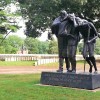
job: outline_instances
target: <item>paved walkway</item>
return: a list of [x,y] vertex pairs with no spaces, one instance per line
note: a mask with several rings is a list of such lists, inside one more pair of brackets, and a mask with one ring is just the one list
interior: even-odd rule
[[41,73],[43,71],[55,71],[58,69],[54,68],[48,68],[44,67],[32,66],[16,66],[18,67],[13,66],[9,67],[10,66],[0,66],[0,74],[23,74],[36,73]]
[[[31,73],[29,74],[34,73],[40,73],[44,71],[47,71],[56,72],[57,68],[58,67],[52,67],[38,66],[10,66],[12,67],[6,66],[0,66],[0,74],[27,74]],[[84,72],[83,65],[77,65],[77,72]],[[100,63],[97,63],[98,69],[99,74],[100,72]],[[88,64],[87,66],[86,64],[86,72],[88,72],[89,68]],[[64,68],[65,69],[64,72],[66,72],[66,69]],[[94,72],[94,67],[93,70]]]

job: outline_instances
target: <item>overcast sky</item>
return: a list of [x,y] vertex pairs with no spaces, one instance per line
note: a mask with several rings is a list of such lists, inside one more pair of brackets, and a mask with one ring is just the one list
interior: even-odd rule
[[[21,28],[15,33],[11,33],[8,35],[16,35],[22,38],[26,38],[26,35],[24,35],[25,27],[25,22],[23,18],[21,16],[18,20],[18,25],[23,27]],[[48,32],[44,32],[41,36],[42,37],[37,38],[41,41],[46,41],[48,38]],[[15,5],[13,4],[10,5],[11,9],[10,9],[12,13],[16,11],[17,9]],[[8,8],[7,7],[7,9],[8,9]]]

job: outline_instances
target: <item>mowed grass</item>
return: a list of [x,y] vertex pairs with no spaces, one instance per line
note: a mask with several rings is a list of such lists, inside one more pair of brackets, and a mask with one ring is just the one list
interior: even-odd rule
[[[0,61],[0,66],[34,66],[35,61]],[[53,62],[55,63],[52,63],[42,64],[38,66],[43,66],[54,67],[58,67],[58,62]],[[83,61],[79,61],[76,63],[83,63]],[[65,67],[65,64],[64,65]]]
[[[51,68],[57,68],[58,70],[59,63],[57,62],[53,62],[55,63],[50,63],[38,65],[39,66]],[[79,70],[80,64],[83,68],[84,64],[84,61],[77,61],[77,64],[79,66],[77,66]],[[64,61],[64,67],[62,68],[66,69],[66,65]]]
[[[14,75],[0,75],[0,100],[100,100],[100,91],[94,92],[93,92],[86,90],[79,89],[67,88],[59,86],[48,86],[40,85],[40,80],[41,74],[22,74],[16,75],[16,74]],[[30,66],[34,64],[34,62],[32,61],[17,61],[15,62],[0,62],[0,66]],[[58,67],[58,63],[50,63],[48,64],[43,65],[46,66],[51,67],[55,66]],[[77,63],[82,64],[84,63],[80,61]],[[41,66],[43,66],[42,64]]]
[[20,75],[0,75],[0,100],[100,100],[100,91],[94,92],[93,92],[86,90],[77,89],[67,88],[55,86],[45,86],[39,85],[40,83],[40,76],[42,75],[38,74],[22,74]]
[[0,66],[33,66],[34,65],[34,61],[0,61]]

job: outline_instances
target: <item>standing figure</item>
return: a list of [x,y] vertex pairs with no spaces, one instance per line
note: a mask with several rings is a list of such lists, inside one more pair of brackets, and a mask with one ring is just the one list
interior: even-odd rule
[[58,53],[59,57],[59,70],[58,68],[57,72],[63,72],[63,68],[64,60],[65,59],[66,66],[67,72],[69,70],[70,66],[69,61],[67,55],[67,41],[68,43],[67,39],[68,41],[67,36],[63,36],[60,34],[66,33],[65,30],[65,26],[67,25],[67,21],[65,22],[66,21],[62,22],[66,17],[67,19],[67,12],[64,10],[63,9],[60,13],[60,16],[54,20],[51,28],[53,34],[54,33],[56,35],[58,43],[58,51],[59,55]]
[[97,37],[98,37],[98,34],[95,27],[92,23],[82,19],[78,18],[76,18],[77,21],[79,25],[78,25],[76,29],[76,33],[79,33],[80,32],[84,40],[84,44],[82,53],[84,58],[90,66],[89,72],[92,73],[92,66],[94,66],[95,72],[96,74],[97,72],[97,68],[95,59],[94,54],[94,49]]
[[72,69],[71,72],[75,73],[76,71],[76,56],[77,46],[80,39],[80,35],[76,34],[75,33],[75,28],[77,25],[75,18],[74,12],[73,14],[69,14],[67,19],[69,24],[68,28],[69,27],[70,28],[70,32],[67,34],[68,36],[67,35],[68,39],[68,49],[67,47],[68,51],[68,58],[71,64]]

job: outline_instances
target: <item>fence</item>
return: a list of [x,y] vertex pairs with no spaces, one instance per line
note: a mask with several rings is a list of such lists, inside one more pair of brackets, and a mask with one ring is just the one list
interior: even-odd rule
[[44,63],[58,62],[58,55],[54,54],[53,55],[49,54],[0,54],[0,60],[3,61],[35,61],[35,65],[46,64]]
[[[58,62],[58,55],[56,54],[0,54],[0,60],[3,61],[35,61],[35,65],[46,64],[44,63]],[[76,55],[76,60],[84,60],[82,55]],[[100,55],[95,55],[95,58],[98,60],[100,60]]]

